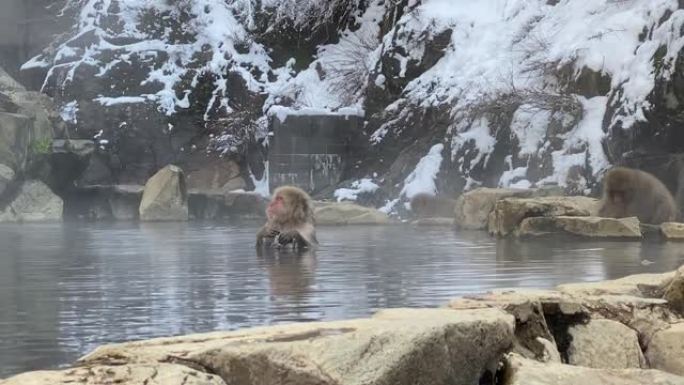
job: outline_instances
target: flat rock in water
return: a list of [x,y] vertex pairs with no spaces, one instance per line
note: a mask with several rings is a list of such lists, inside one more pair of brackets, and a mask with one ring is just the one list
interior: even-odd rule
[[218,376],[198,371],[182,365],[166,364],[147,364],[137,365],[108,366],[95,366],[81,367],[57,371],[38,371],[21,374],[0,382],[1,385],[104,385],[108,384],[127,385],[223,385],[227,384]]
[[507,357],[503,385],[579,385],[583,384],[594,385],[684,385],[684,377],[656,370],[628,369],[598,369],[553,363],[543,363],[523,358],[518,355],[512,354]]
[[567,352],[568,358],[568,363],[572,365],[603,369],[627,369],[632,368],[639,369],[646,363],[640,347],[636,331],[618,322],[605,319],[594,319],[585,324],[572,325],[568,330],[571,341]]
[[668,328],[658,331],[649,342],[646,352],[646,356],[652,368],[658,369],[683,376],[684,376],[684,319],[680,323],[672,325]]
[[489,216],[488,223],[489,232],[496,235],[505,236],[512,233],[520,226],[524,219],[531,217],[557,217],[562,216],[567,217],[590,216],[597,214],[598,200],[591,198],[580,196],[563,196],[561,197],[517,198],[507,198],[497,201],[494,209]]
[[348,202],[335,203],[315,202],[315,214],[316,224],[325,225],[348,225],[352,224],[369,225],[377,225],[390,224],[391,221],[388,215],[375,209]]
[[615,219],[613,218],[591,217],[569,216],[555,216],[553,217],[531,217],[523,219],[516,234],[521,237],[532,236],[539,236],[559,234],[560,235],[570,235],[595,238],[609,238],[640,239],[642,235],[641,232],[638,219],[636,217]]
[[139,209],[139,213],[141,221],[183,221],[188,220],[188,197],[184,174],[180,168],[172,165],[163,168],[148,180],[145,186]]
[[660,229],[663,235],[666,240],[673,240],[684,241],[684,223],[672,222],[668,222],[661,224]]
[[498,309],[482,309],[474,311],[455,311],[448,309],[394,309],[382,311],[369,319],[328,322],[301,323],[218,333],[159,339],[104,346],[81,359],[79,365],[127,365],[133,363],[181,362],[191,367],[199,367],[216,374],[230,384],[276,384],[319,385],[374,384],[410,385],[418,383],[440,385],[477,383],[482,373],[512,344],[514,323],[513,317]]
[[445,217],[430,217],[428,218],[423,218],[417,219],[411,222],[412,225],[417,226],[442,226],[447,227],[454,226],[454,219]]

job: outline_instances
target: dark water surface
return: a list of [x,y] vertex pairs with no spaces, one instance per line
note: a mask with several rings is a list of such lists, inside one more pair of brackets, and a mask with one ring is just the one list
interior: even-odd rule
[[294,321],[343,319],[369,315],[380,307],[437,306],[458,295],[505,287],[551,287],[565,282],[602,280],[629,274],[672,270],[684,262],[684,250],[679,244],[591,241],[497,241],[482,233],[459,233],[446,228],[378,227],[321,227],[318,232],[321,247],[315,255],[257,257],[253,245],[256,224],[237,226],[197,224],[45,224],[38,225],[0,225],[0,378],[22,371],[57,367],[70,362],[99,345],[112,342]]

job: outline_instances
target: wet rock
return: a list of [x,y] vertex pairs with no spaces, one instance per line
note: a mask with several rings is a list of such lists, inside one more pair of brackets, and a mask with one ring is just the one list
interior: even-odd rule
[[235,218],[260,219],[265,217],[265,211],[267,203],[266,199],[254,192],[229,192],[207,191],[198,191],[197,190],[189,192],[189,208],[190,216],[195,219],[214,220],[218,219]]
[[559,216],[555,217],[529,217],[522,220],[516,233],[520,237],[531,236],[538,236],[558,234],[563,234],[597,238],[633,238],[638,239],[642,236],[637,218],[623,218],[619,219],[596,217],[586,217]]
[[0,382],[3,385],[65,385],[69,384],[92,385],[114,384],[125,385],[225,385],[226,383],[218,376],[195,370],[186,366],[170,364],[151,364],[145,365],[103,366],[81,367],[56,371],[38,371],[21,374]]
[[28,222],[57,221],[62,220],[63,212],[63,202],[61,198],[54,194],[50,188],[42,182],[33,180],[22,182],[19,188],[16,195],[0,216],[0,222]]
[[149,179],[145,186],[139,209],[140,219],[144,221],[184,221],[188,219],[188,197],[184,175],[181,169],[170,164],[159,171]]
[[567,354],[568,364],[602,369],[618,369],[641,368],[645,361],[639,345],[638,336],[635,331],[618,322],[604,319],[595,319],[585,324],[574,325],[569,328],[571,340]]
[[455,209],[456,223],[459,228],[476,230],[481,229],[486,229],[490,212],[494,209],[496,202],[503,198],[516,197],[531,197],[534,190],[514,189],[478,188],[461,195],[457,200]]
[[0,196],[4,193],[10,183],[14,180],[15,176],[15,172],[9,167],[3,164],[0,164]]
[[314,212],[317,224],[322,225],[350,225],[354,224],[375,225],[382,225],[392,223],[388,215],[373,208],[366,207],[347,202],[336,203],[316,202]]
[[684,223],[671,222],[668,222],[661,224],[660,229],[664,238],[667,240],[684,240]]
[[565,197],[514,198],[506,198],[497,201],[490,215],[488,224],[489,232],[496,235],[505,236],[514,232],[525,218],[536,217],[568,216],[572,217],[581,216],[591,216],[596,214],[598,200],[591,198],[579,196],[569,196]]
[[0,112],[0,162],[10,167],[16,171],[23,170],[27,159],[31,132],[31,119],[25,115]]
[[476,384],[485,371],[492,368],[512,342],[513,318],[497,309],[458,312],[447,309],[394,309],[380,312],[369,319],[329,322],[302,323],[219,333],[159,339],[100,347],[79,361],[86,365],[173,362],[199,367],[218,375],[230,384],[282,384],[285,378],[288,383],[300,385],[389,384]]
[[454,218],[438,217],[431,217],[429,218],[423,218],[417,219],[411,222],[412,225],[417,226],[423,226],[427,227],[430,226],[436,226],[449,227],[454,226]]
[[614,369],[598,369],[553,363],[543,363],[527,359],[515,354],[510,354],[506,359],[503,385],[575,385],[580,384],[603,385],[642,385],[646,384],[671,385],[684,385],[684,378],[676,375],[655,370],[629,369],[618,370]]
[[144,188],[143,186],[135,185],[117,185],[112,187],[112,191],[108,198],[109,203],[113,218],[117,220],[136,220],[139,216],[139,209],[143,194]]
[[658,369],[679,375],[684,376],[684,320],[681,322],[673,325],[665,329],[658,331],[649,342],[646,352],[646,356],[652,368]]
[[56,139],[52,141],[52,153],[55,154],[63,153],[68,154],[73,154],[79,157],[84,157],[92,154],[95,150],[95,142],[91,140],[75,139]]
[[668,303],[672,309],[684,315],[684,266],[681,266],[676,272],[670,281],[666,284],[662,285],[664,288],[664,293],[663,297]]

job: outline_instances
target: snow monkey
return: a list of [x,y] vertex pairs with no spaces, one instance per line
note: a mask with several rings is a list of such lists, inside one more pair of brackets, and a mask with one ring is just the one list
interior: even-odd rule
[[603,183],[603,196],[600,206],[599,215],[605,217],[619,218],[637,216],[640,222],[651,224],[660,224],[664,222],[676,221],[678,210],[674,199],[664,184],[651,174],[639,170],[621,167],[615,167],[606,173]]
[[307,193],[297,187],[289,186],[282,186],[275,190],[274,195],[266,210],[267,221],[257,234],[257,247],[269,246],[277,248],[287,246],[291,246],[296,249],[307,248],[315,248],[318,244],[315,234],[313,206],[311,199]]
[[456,203],[456,200],[443,197],[435,196],[425,193],[421,193],[414,196],[411,200],[411,210],[418,218],[437,217],[453,217]]

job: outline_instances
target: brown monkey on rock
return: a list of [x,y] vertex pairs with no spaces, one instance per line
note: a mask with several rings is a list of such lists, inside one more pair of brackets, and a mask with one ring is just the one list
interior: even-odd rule
[[605,174],[603,184],[603,197],[600,204],[599,215],[603,217],[621,218],[636,216],[641,223],[660,224],[677,220],[678,210],[675,200],[665,185],[654,176],[644,171],[616,166]]
[[266,210],[267,222],[258,232],[256,243],[257,247],[273,247],[278,248],[291,246],[296,249],[309,248],[315,248],[318,244],[315,234],[313,206],[311,199],[307,193],[297,187],[289,186],[283,186],[275,190],[274,195]]

